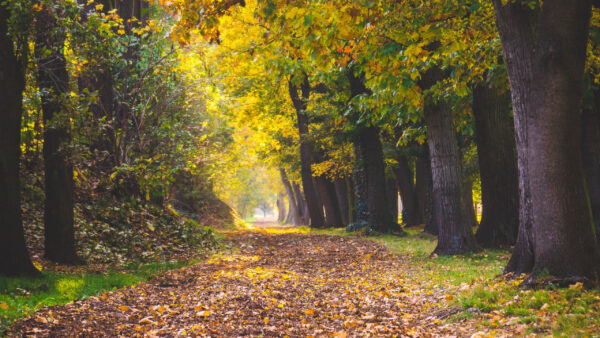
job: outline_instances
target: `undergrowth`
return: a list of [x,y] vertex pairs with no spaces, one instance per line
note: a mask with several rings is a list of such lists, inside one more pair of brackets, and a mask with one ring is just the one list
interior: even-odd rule
[[[45,306],[60,305],[66,304],[75,300],[82,299],[97,295],[105,291],[114,290],[149,280],[153,276],[194,263],[194,259],[187,261],[143,264],[135,263],[129,264],[116,270],[110,269],[103,273],[99,273],[83,271],[78,273],[69,273],[49,271],[43,271],[41,277],[6,277],[0,276],[0,335],[15,320],[32,313]],[[50,318],[44,318],[40,320],[53,320]]]

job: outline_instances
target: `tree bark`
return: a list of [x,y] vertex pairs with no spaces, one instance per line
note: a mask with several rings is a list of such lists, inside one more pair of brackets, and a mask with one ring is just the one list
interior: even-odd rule
[[515,249],[505,271],[519,273],[531,273],[529,280],[534,281],[542,271],[559,278],[570,280],[584,277],[598,279],[600,257],[592,226],[591,214],[584,185],[581,152],[581,116],[577,110],[581,105],[584,69],[591,10],[591,2],[584,0],[566,2],[554,0],[544,1],[541,10],[532,9],[520,2],[509,2],[503,6],[500,0],[495,0],[496,20],[502,42],[509,77],[514,115],[521,201],[519,233]]
[[299,212],[300,211],[298,206],[294,192],[291,184],[284,169],[280,168],[280,174],[282,182],[286,190],[286,193],[288,197],[288,212],[287,217],[284,224],[290,224],[296,226],[300,225],[300,220],[301,216]]
[[316,185],[320,201],[325,211],[325,225],[328,227],[341,227],[343,224],[340,213],[339,207],[337,203],[337,198],[335,194],[335,188],[332,183],[326,178],[322,176],[314,177],[315,185]]
[[405,226],[415,226],[423,223],[419,208],[419,202],[416,187],[414,181],[414,176],[409,163],[408,158],[404,155],[399,155],[396,159],[398,163],[398,166],[393,168],[393,172],[395,176],[402,203],[402,220]]
[[360,149],[361,158],[358,164],[363,167],[366,180],[366,186],[368,217],[369,223],[373,230],[381,232],[387,232],[399,230],[397,219],[394,219],[392,213],[389,209],[388,196],[386,190],[385,165],[383,159],[383,152],[381,142],[379,136],[379,128],[372,126],[368,127],[360,127],[356,142],[357,142]]
[[325,227],[325,221],[322,207],[321,207],[313,181],[311,166],[314,158],[312,146],[307,139],[309,131],[308,127],[309,123],[308,118],[306,114],[307,104],[310,94],[310,86],[308,82],[308,78],[305,74],[301,87],[302,97],[298,96],[298,89],[291,78],[289,82],[289,94],[297,114],[297,121],[300,138],[300,150],[301,172],[302,183],[307,206],[310,217],[310,226],[314,228]]
[[351,201],[349,201],[349,194],[348,183],[346,178],[336,178],[333,183],[334,184],[337,202],[340,210],[340,215],[342,222],[343,226],[349,226],[351,217],[351,212],[350,207]]
[[478,224],[476,216],[476,213],[473,200],[473,181],[472,177],[468,176],[463,176],[462,181],[462,188],[461,190],[463,195],[464,207],[464,211],[467,222],[472,226],[470,227],[476,227]]
[[35,275],[40,273],[33,265],[26,248],[21,216],[21,197],[19,172],[22,107],[22,97],[25,84],[25,68],[26,60],[22,59],[28,54],[22,50],[20,60],[14,52],[14,43],[8,31],[8,21],[10,17],[10,12],[5,3],[0,3],[0,103],[0,165],[0,274],[9,276],[18,275]]
[[[427,135],[431,164],[433,187],[433,204],[434,218],[437,224],[438,234],[438,243],[434,253],[445,255],[451,255],[467,253],[478,249],[472,230],[472,226],[464,213],[465,208],[461,188],[462,184],[461,175],[459,151],[452,121],[452,113],[448,102],[441,100],[433,103],[431,98],[426,98],[424,110],[427,129]],[[434,68],[423,75],[421,86],[425,91],[445,76],[440,69]]]
[[74,235],[73,167],[70,156],[71,139],[70,130],[65,101],[69,91],[69,82],[65,58],[63,52],[65,40],[65,33],[58,28],[54,14],[47,8],[43,8],[38,14],[36,30],[36,46],[35,51],[38,67],[38,86],[44,93],[41,98],[44,123],[44,146],[43,150],[45,182],[45,211],[44,215],[45,231],[45,257],[56,262],[66,264],[73,264],[81,262],[76,253]]
[[304,225],[308,225],[310,220],[310,217],[308,207],[305,199],[300,189],[300,186],[295,182],[294,181],[293,186],[293,187],[299,209],[299,211],[301,216],[300,220],[300,224]]
[[415,185],[417,193],[418,205],[418,211],[422,221],[422,224],[425,224],[424,228],[424,232],[434,235],[438,235],[437,223],[434,218],[433,205],[433,186],[430,163],[430,159],[428,150],[426,147],[418,157],[415,164]]
[[389,209],[392,214],[393,219],[397,220],[399,215],[398,210],[398,186],[396,181],[393,176],[388,176],[386,179],[386,191],[388,195],[387,197],[388,201]]
[[600,232],[600,90],[597,88],[593,88],[588,93],[589,100],[585,100],[582,112],[582,161],[586,184],[590,202],[597,241],[599,240]]
[[507,247],[515,244],[518,232],[519,202],[517,159],[515,145],[514,127],[510,107],[510,92],[499,88],[493,83],[480,83],[473,90],[473,99],[472,110],[474,118],[481,184],[481,194],[483,207],[481,221],[476,236],[479,243],[487,247]]
[[285,199],[285,194],[283,193],[279,193],[278,196],[277,201],[278,217],[277,221],[278,223],[282,223],[285,221],[286,217],[286,211],[285,202],[284,197]]

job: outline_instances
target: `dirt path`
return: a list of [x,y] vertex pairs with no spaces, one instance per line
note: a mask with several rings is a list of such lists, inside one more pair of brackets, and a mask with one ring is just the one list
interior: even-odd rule
[[271,234],[261,230],[230,233],[231,239],[240,250],[170,273],[138,286],[114,291],[67,305],[46,308],[18,322],[12,327],[15,333],[43,336],[134,336],[138,335],[159,336],[336,336],[340,337],[361,335],[380,336],[404,335],[415,336],[449,334],[432,315],[441,310],[435,306],[435,299],[414,295],[411,289],[410,268],[404,265],[402,257],[391,254],[388,250],[368,240],[324,235],[291,233]]

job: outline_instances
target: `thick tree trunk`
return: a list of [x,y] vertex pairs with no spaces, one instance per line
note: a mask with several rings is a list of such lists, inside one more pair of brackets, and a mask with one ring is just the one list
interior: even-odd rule
[[313,153],[312,146],[307,139],[309,130],[308,128],[309,122],[306,113],[307,102],[310,94],[310,87],[307,76],[305,76],[301,86],[302,98],[298,94],[298,90],[292,79],[289,82],[289,93],[297,114],[297,121],[300,138],[300,150],[301,172],[302,183],[307,206],[310,217],[310,226],[316,228],[325,226],[325,221],[322,207],[321,207],[313,181],[311,166],[314,158]]
[[428,149],[424,149],[417,159],[415,165],[415,185],[418,203],[418,213],[422,224],[424,224],[424,232],[434,235],[438,235],[437,223],[434,218],[433,205],[433,186],[431,173],[430,160]]
[[462,178],[462,188],[461,190],[463,195],[464,207],[464,211],[467,222],[473,227],[476,227],[478,224],[476,216],[476,213],[473,200],[473,181],[472,177],[468,176]]
[[361,164],[362,158],[362,151],[357,143],[353,143],[354,154],[356,159],[356,164],[353,171],[354,201],[354,222],[360,227],[369,224],[369,217],[367,189],[367,180],[365,167]]
[[581,107],[584,68],[591,11],[591,2],[584,0],[566,2],[554,0],[544,1],[541,10],[537,11],[520,2],[509,2],[503,6],[500,0],[495,0],[496,19],[502,42],[511,89],[516,137],[521,203],[519,233],[515,249],[505,271],[519,273],[532,273],[529,280],[535,280],[539,273],[545,271],[556,277],[569,280],[585,277],[597,279],[600,265],[600,257],[592,226],[591,214],[584,185],[581,152],[581,116],[577,110]]
[[70,156],[70,127],[64,102],[69,90],[69,82],[65,58],[63,53],[65,38],[65,34],[57,28],[56,20],[53,13],[45,7],[38,14],[35,52],[38,65],[38,86],[43,91],[42,100],[42,107],[44,123],[44,147],[43,151],[45,180],[45,211],[44,215],[45,229],[45,257],[53,261],[66,264],[79,263],[75,248],[74,234],[73,167]]
[[423,223],[421,214],[419,208],[419,202],[413,174],[407,156],[401,155],[397,157],[398,166],[393,168],[393,170],[396,180],[402,203],[402,220],[405,226],[415,226]]
[[301,217],[300,212],[293,189],[291,184],[284,169],[280,168],[280,174],[282,182],[286,190],[286,193],[288,197],[288,214],[284,224],[291,224],[295,226],[300,225],[300,219]]
[[[433,185],[433,209],[438,230],[438,243],[434,252],[438,254],[449,255],[461,254],[473,251],[478,248],[472,230],[472,226],[464,213],[465,208],[461,188],[462,184],[460,166],[460,156],[452,120],[452,114],[449,104],[441,100],[434,103],[427,97],[424,110],[427,129],[427,136],[430,156]],[[422,85],[423,89],[427,89],[443,78],[443,73],[438,69],[433,69],[423,76]]]
[[482,245],[488,247],[505,247],[515,244],[518,231],[519,202],[517,160],[515,145],[514,127],[510,107],[510,92],[500,89],[493,83],[482,83],[474,88],[472,109],[475,122],[475,128],[481,183],[481,194],[483,207],[481,222],[476,235],[478,242]]
[[582,113],[582,159],[583,167],[592,213],[597,241],[600,240],[600,89],[594,88],[591,92],[590,99],[586,101]]
[[366,180],[366,186],[368,217],[369,223],[373,230],[381,232],[387,232],[399,230],[397,219],[394,219],[392,213],[389,209],[388,197],[386,189],[385,165],[383,159],[383,152],[379,134],[379,128],[372,126],[370,127],[362,127],[358,134],[356,141],[360,150],[361,159],[360,157],[359,165],[363,167]]
[[0,275],[34,275],[39,273],[32,264],[26,248],[21,216],[20,180],[19,175],[20,147],[22,108],[22,96],[25,85],[24,60],[19,60],[14,53],[14,44],[8,32],[7,22],[11,14],[4,4],[0,3],[0,141]]
[[388,176],[386,180],[386,189],[389,209],[392,214],[393,219],[397,220],[399,215],[398,210],[398,186],[396,181],[393,176]]
[[334,186],[328,179],[322,176],[314,178],[317,189],[319,196],[320,201],[325,211],[325,223],[327,227],[341,227],[343,224],[341,217]]
[[332,183],[334,184],[337,202],[340,210],[340,215],[342,222],[343,226],[347,226],[350,224],[351,214],[350,206],[351,202],[348,197],[349,197],[349,192],[347,179],[343,178],[338,178]]

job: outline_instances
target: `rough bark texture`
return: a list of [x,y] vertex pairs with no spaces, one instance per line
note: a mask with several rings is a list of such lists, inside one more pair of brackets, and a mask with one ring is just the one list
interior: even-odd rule
[[319,200],[322,206],[325,211],[325,223],[326,227],[341,227],[343,222],[342,222],[339,209],[337,202],[337,198],[335,194],[335,188],[332,183],[326,177],[322,176],[314,177],[314,183],[319,196]]
[[306,75],[301,85],[302,98],[298,94],[298,89],[291,79],[289,82],[289,93],[297,114],[297,121],[300,138],[300,149],[301,171],[302,183],[307,206],[310,217],[310,226],[316,228],[325,226],[325,221],[322,207],[321,207],[313,181],[311,166],[313,162],[313,152],[312,147],[307,138],[309,130],[308,128],[309,122],[306,113],[307,103],[310,93],[310,86]]
[[343,178],[338,178],[333,182],[335,189],[336,197],[340,212],[341,219],[344,226],[348,226],[350,224],[351,214],[350,206],[352,201],[349,198],[349,191],[347,179]]
[[516,241],[518,230],[519,202],[517,160],[515,145],[514,127],[510,107],[510,92],[499,88],[493,83],[481,83],[473,89],[473,100],[472,109],[474,118],[481,184],[481,196],[483,205],[481,223],[475,236],[481,245],[488,247],[504,247],[514,245]]
[[44,215],[45,231],[45,257],[53,261],[66,264],[79,263],[75,247],[74,232],[73,167],[70,156],[70,127],[64,103],[65,98],[69,90],[69,82],[65,58],[63,52],[65,40],[65,33],[58,29],[54,15],[49,9],[45,8],[38,12],[36,31],[36,44],[35,53],[38,65],[38,86],[45,93],[41,96],[44,125],[44,146],[43,150],[45,182],[45,211]]
[[[450,105],[442,100],[434,103],[431,99],[426,99],[424,111],[427,128],[427,135],[431,164],[431,168],[433,183],[433,209],[438,230],[438,243],[434,252],[438,254],[451,255],[466,253],[478,249],[472,230],[472,226],[464,213],[465,208],[461,188],[462,184],[460,166],[460,156],[452,120]],[[426,90],[443,78],[444,74],[438,69],[432,69],[422,76],[421,87]]]
[[415,176],[415,186],[417,193],[419,215],[420,215],[423,225],[425,223],[424,232],[434,235],[438,234],[437,222],[435,221],[433,209],[433,185],[431,172],[429,152],[426,148],[419,156],[416,161],[415,168],[416,173]]
[[584,0],[566,2],[556,0],[544,1],[541,10],[533,10],[520,2],[509,2],[504,6],[500,0],[495,0],[496,20],[502,42],[511,88],[518,159],[519,183],[521,201],[519,233],[515,249],[505,271],[519,273],[533,272],[530,279],[535,280],[539,272],[545,271],[559,278],[571,279],[585,277],[597,279],[600,265],[598,247],[593,234],[591,214],[584,185],[581,154],[581,114],[577,111],[581,105],[584,65],[591,10],[591,2]]
[[393,168],[396,183],[397,183],[402,203],[402,221],[405,226],[413,226],[423,224],[422,215],[419,209],[419,202],[416,187],[414,181],[414,176],[407,157],[403,155],[399,155],[397,158],[398,166]]
[[288,197],[288,213],[284,224],[290,224],[296,226],[300,225],[301,216],[293,189],[291,184],[284,169],[280,169],[280,174],[282,182],[286,190],[286,193]]
[[473,200],[473,181],[472,177],[468,176],[462,178],[462,187],[461,189],[463,197],[463,203],[466,220],[471,227],[475,227],[478,225],[475,208]]
[[589,92],[588,99],[586,100],[582,113],[582,160],[587,189],[594,223],[597,241],[600,235],[600,90],[595,88]]
[[399,230],[397,222],[389,208],[388,197],[386,189],[385,165],[383,159],[383,153],[382,146],[379,135],[379,128],[372,126],[363,128],[358,132],[357,142],[360,149],[361,158],[359,162],[364,169],[366,180],[367,206],[369,223],[372,229],[381,232],[387,232]]
[[24,64],[26,60],[19,60],[13,51],[14,47],[12,39],[8,34],[7,20],[11,15],[5,4],[0,4],[0,141],[0,275],[17,275],[24,274],[31,275],[39,273],[32,264],[26,248],[22,224],[20,201],[20,184],[19,173],[21,124],[22,112],[22,95],[25,84]]

